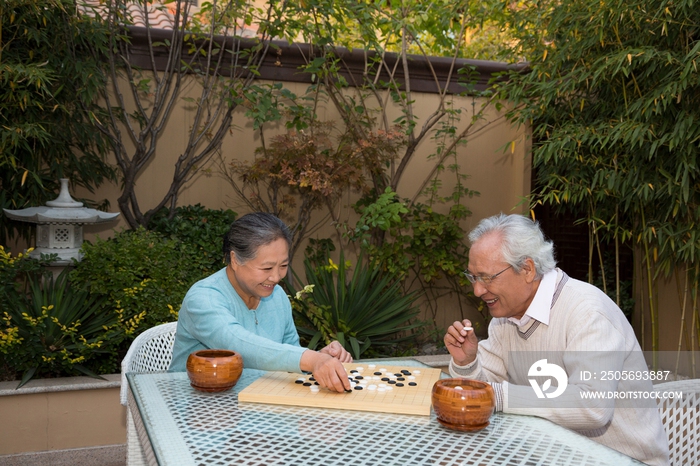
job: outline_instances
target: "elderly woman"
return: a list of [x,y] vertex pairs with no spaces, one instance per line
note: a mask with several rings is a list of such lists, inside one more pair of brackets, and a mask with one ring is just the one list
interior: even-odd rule
[[185,296],[179,314],[171,371],[184,371],[189,354],[200,349],[215,348],[235,350],[242,355],[245,368],[295,372],[310,371],[321,386],[340,392],[351,388],[342,362],[352,362],[350,354],[336,341],[317,352],[301,347],[292,316],[291,304],[286,294],[278,284],[288,272],[291,232],[281,220],[270,214],[257,212],[245,215],[234,222],[224,239],[224,256],[227,266],[209,277],[194,284]]

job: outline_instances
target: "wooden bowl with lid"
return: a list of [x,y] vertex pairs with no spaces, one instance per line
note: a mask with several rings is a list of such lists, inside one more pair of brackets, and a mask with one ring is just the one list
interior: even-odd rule
[[238,381],[242,373],[243,367],[242,355],[234,351],[219,349],[205,349],[191,353],[188,357],[186,365],[186,369],[190,382],[191,386],[197,390],[205,392],[219,392],[231,389]]
[[439,423],[448,428],[460,431],[477,431],[487,427],[495,406],[495,398],[493,389],[490,384],[481,381],[462,378],[439,379],[434,385],[431,393],[432,405]]

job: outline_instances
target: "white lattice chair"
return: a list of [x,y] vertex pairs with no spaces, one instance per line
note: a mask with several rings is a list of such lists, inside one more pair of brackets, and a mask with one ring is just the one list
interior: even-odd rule
[[670,464],[674,466],[700,465],[700,378],[661,383],[654,386],[657,392],[682,392],[682,398],[665,398],[659,397],[657,401],[664,426],[668,437],[670,452]]
[[126,373],[164,372],[168,370],[171,361],[176,331],[177,321],[156,326],[141,333],[132,343],[121,364],[121,385],[120,398],[121,404],[127,406],[127,421],[126,425],[127,435],[127,465],[146,465],[148,462],[140,445],[136,428],[132,414],[127,405],[128,383]]

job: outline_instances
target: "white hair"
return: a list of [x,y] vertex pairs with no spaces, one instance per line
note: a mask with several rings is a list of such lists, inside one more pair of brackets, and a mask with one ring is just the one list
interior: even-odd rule
[[537,278],[541,278],[544,274],[556,268],[556,261],[554,257],[554,246],[552,241],[546,239],[538,223],[524,216],[515,214],[507,215],[502,213],[482,220],[469,234],[469,239],[472,244],[485,235],[492,233],[497,233],[501,235],[502,245],[501,250],[504,261],[513,267],[516,272],[520,271],[526,259],[529,258],[533,260]]

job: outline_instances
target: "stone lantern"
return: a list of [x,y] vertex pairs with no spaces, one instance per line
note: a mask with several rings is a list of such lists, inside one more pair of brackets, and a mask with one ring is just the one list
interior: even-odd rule
[[82,225],[87,224],[95,224],[115,220],[120,213],[108,213],[85,207],[70,196],[68,185],[69,179],[62,178],[60,194],[55,200],[46,202],[46,206],[32,207],[19,210],[3,209],[8,218],[15,220],[37,224],[36,241],[36,248],[30,253],[31,257],[39,259],[42,254],[58,254],[58,260],[50,264],[56,266],[62,266],[71,265],[74,258],[79,262],[82,258],[80,251],[83,241]]

